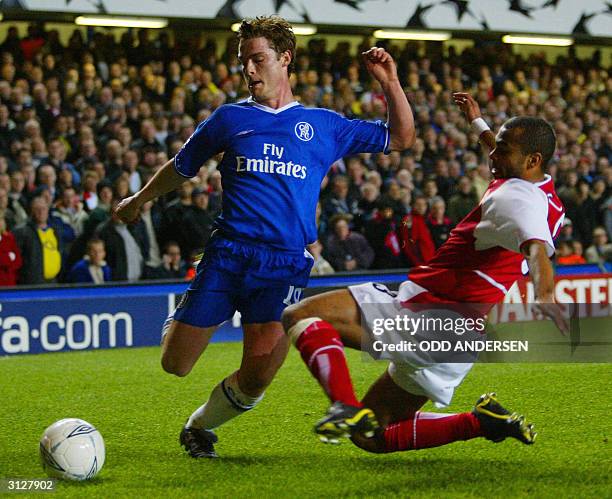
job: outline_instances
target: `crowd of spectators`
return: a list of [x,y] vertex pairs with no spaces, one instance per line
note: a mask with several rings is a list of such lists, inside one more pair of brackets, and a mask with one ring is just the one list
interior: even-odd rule
[[[145,206],[137,224],[125,225],[113,215],[114,204],[139,189],[168,159],[173,157],[201,121],[222,104],[249,96],[242,77],[234,38],[218,41],[195,34],[172,37],[167,32],[127,31],[118,38],[111,32],[91,32],[88,39],[76,28],[65,47],[56,33],[33,23],[23,38],[13,26],[0,44],[0,284],[7,285],[189,277],[194,272],[190,265],[209,237],[214,219],[221,209],[222,187],[217,157],[208,161],[193,180],[185,182],[177,191]],[[489,182],[488,157],[451,97],[452,91],[472,91],[493,130],[513,115],[540,115],[549,121],[556,131],[558,146],[549,171],[567,211],[558,244],[557,264],[612,262],[612,130],[609,123],[612,106],[612,76],[599,51],[582,61],[571,51],[550,65],[543,54],[522,57],[501,44],[477,45],[457,53],[452,46],[444,55],[438,43],[427,45],[424,53],[413,43],[401,46],[385,44],[398,63],[400,77],[413,108],[418,138],[412,150],[402,153],[357,155],[335,162],[324,181],[316,216],[320,239],[310,248],[316,260],[313,274],[370,269],[404,268],[425,262],[448,237],[451,230],[478,202]],[[296,70],[291,79],[294,93],[303,105],[329,108],[352,118],[386,120],[386,103],[379,85],[366,74],[357,54],[371,42],[353,51],[347,41],[330,48],[325,39],[312,39],[296,55]]]

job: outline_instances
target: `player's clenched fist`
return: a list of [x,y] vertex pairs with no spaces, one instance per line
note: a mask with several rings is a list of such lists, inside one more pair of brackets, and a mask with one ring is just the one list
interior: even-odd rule
[[138,217],[140,212],[141,207],[141,203],[137,199],[136,195],[133,195],[124,199],[118,203],[115,209],[115,213],[122,221],[127,223],[135,221]]
[[383,85],[387,83],[398,79],[396,65],[392,57],[385,49],[377,47],[373,47],[362,53],[362,55],[366,68],[371,75]]

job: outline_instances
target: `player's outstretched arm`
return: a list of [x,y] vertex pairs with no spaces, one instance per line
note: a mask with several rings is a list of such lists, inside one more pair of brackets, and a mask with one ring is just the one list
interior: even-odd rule
[[412,111],[398,77],[396,65],[391,55],[382,48],[374,47],[362,53],[365,65],[368,71],[381,85],[387,101],[388,111],[388,123],[390,135],[390,149],[401,151],[412,147],[416,139],[416,135]]
[[[479,105],[473,97],[468,93],[462,92],[458,92],[453,94],[454,101],[465,115],[469,123],[472,124],[476,120],[483,117],[482,116]],[[495,134],[490,130],[486,130],[481,133],[479,137],[480,142],[491,150],[495,149]]]
[[561,308],[555,303],[554,294],[554,275],[552,265],[547,254],[545,243],[538,240],[526,241],[521,250],[528,260],[530,275],[534,285],[535,291],[536,311],[551,319],[564,335],[569,331],[569,324],[567,319],[563,316]]
[[122,200],[117,206],[115,210],[120,219],[126,222],[131,222],[137,219],[143,204],[160,196],[174,190],[188,179],[178,174],[174,167],[174,158],[163,165],[140,191],[129,197]]

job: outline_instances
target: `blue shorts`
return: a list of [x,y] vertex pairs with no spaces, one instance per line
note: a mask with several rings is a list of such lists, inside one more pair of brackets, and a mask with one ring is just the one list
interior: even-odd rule
[[280,320],[281,314],[285,307],[300,300],[303,289],[306,285],[314,260],[307,251],[291,252],[270,248],[264,245],[237,240],[215,235],[208,243],[194,279],[174,312],[174,319],[187,324],[199,327],[209,327],[218,325],[232,318],[236,310],[241,313],[243,324],[262,323]]

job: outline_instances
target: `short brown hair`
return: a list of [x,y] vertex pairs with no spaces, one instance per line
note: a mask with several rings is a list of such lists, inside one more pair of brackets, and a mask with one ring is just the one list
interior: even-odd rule
[[238,33],[238,42],[249,39],[263,37],[269,41],[271,48],[275,50],[279,55],[286,51],[291,52],[291,61],[288,67],[289,76],[294,70],[295,65],[296,39],[291,24],[284,19],[278,16],[259,16],[253,19],[244,19],[241,23]]

